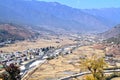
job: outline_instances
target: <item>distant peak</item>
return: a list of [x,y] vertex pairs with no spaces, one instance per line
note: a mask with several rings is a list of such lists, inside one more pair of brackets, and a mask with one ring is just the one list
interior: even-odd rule
[[51,4],[55,6],[60,4],[61,3],[55,2],[50,2]]

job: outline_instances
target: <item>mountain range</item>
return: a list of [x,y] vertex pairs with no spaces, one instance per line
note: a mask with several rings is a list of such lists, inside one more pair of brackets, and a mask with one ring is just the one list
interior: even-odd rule
[[109,29],[110,28],[115,25],[120,23],[120,17],[119,12],[120,14],[120,8],[113,8],[95,9],[78,9],[74,8],[64,5],[61,4],[56,2],[48,2],[33,0],[1,0],[0,5],[0,23],[13,23],[21,25],[30,25],[32,29],[40,30],[38,29],[40,28],[41,30],[41,27],[51,31],[56,31],[60,32],[66,30],[64,31],[79,32],[102,32]]

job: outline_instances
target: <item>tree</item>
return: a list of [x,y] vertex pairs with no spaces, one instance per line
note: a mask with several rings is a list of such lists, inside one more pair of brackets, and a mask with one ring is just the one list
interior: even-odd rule
[[9,75],[9,76],[8,80],[20,80],[20,71],[19,67],[14,64],[10,64],[9,66],[5,65],[4,66],[5,70]]
[[[86,77],[87,79],[86,80],[105,80],[105,78],[103,70],[106,65],[107,67],[107,65],[103,58],[101,57],[97,57],[96,55],[92,55],[94,56],[88,58],[87,56],[86,58],[81,60],[80,63],[80,65],[84,67],[86,69],[91,72],[92,76],[93,77],[88,76]],[[93,78],[94,78],[95,79],[93,79]]]
[[97,80],[91,75],[87,76],[86,75],[86,80]]
[[1,73],[0,76],[0,80],[2,79],[3,80],[9,80],[9,75],[6,73]]

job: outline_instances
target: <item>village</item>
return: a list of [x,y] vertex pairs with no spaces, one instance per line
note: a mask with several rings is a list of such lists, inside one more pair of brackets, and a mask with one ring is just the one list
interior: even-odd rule
[[[51,46],[40,48],[28,49],[23,51],[19,51],[8,53],[4,53],[6,52],[1,51],[0,56],[0,73],[4,72],[4,68],[3,68],[4,66],[2,65],[10,65],[12,63],[20,67],[21,72],[20,74],[22,78],[27,78],[24,76],[28,75],[28,74],[31,70],[44,63],[47,61],[58,58],[59,60],[59,56],[69,55],[70,54],[74,53],[74,51],[79,49],[80,47],[89,46],[96,44],[100,44],[102,43],[102,39],[99,39],[92,35],[93,36],[88,35],[84,35],[80,36],[76,35],[73,35],[71,36],[75,38],[69,39],[74,41],[77,42],[73,44],[69,44],[55,47],[56,46]],[[110,67],[110,69],[114,67],[115,66],[116,66],[116,63],[119,64],[119,61],[118,60],[114,60],[113,56],[110,55],[112,54],[103,54],[104,57],[106,62],[110,64],[108,65],[114,66],[112,67]],[[58,41],[55,41],[55,43],[60,44],[60,40],[56,40]],[[106,49],[103,47],[104,46],[100,47],[100,49]],[[86,56],[82,55],[80,56],[83,58]],[[106,50],[102,50],[104,51]],[[94,52],[96,52],[95,50]]]

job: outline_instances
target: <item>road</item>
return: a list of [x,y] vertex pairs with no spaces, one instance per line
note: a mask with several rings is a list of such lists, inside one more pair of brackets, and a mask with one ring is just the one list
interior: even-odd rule
[[[57,80],[69,80],[73,78],[79,77],[84,75],[91,74],[91,72],[83,72],[76,74],[66,77],[64,77]],[[116,72],[120,72],[120,69],[116,69],[114,70],[104,70],[104,73],[111,73]]]

